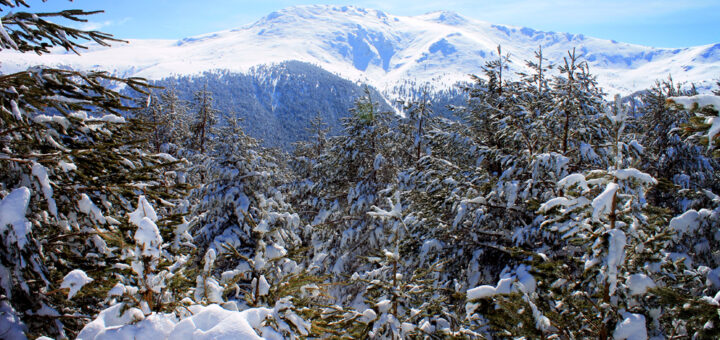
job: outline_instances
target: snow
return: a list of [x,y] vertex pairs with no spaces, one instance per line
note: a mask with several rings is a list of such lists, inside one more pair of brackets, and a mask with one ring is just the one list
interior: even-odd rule
[[632,140],[629,144],[630,146],[636,150],[639,154],[643,154],[644,152],[644,148],[638,141],[634,140]]
[[607,259],[607,280],[609,284],[609,294],[614,296],[617,286],[617,282],[618,266],[620,266],[624,260],[624,248],[627,241],[625,233],[619,229],[613,229],[608,232],[609,236],[609,243]]
[[576,186],[581,189],[585,192],[590,190],[587,183],[585,176],[581,174],[576,173],[567,176],[559,181],[558,180],[557,186],[563,188],[571,188],[572,186]]
[[177,158],[176,158],[169,154],[165,153],[156,153],[158,154],[154,154],[154,156],[159,157],[168,162],[176,162],[178,161]]
[[[720,111],[720,97],[712,95],[694,95],[696,96],[682,97],[672,97],[667,99],[669,100],[686,107],[691,108],[696,104],[700,107],[710,106],[714,107],[715,111]],[[709,138],[708,149],[713,149],[714,140],[720,133],[720,117],[717,116],[713,117],[706,117],[705,123],[711,125],[706,136]]]
[[126,308],[124,304],[119,303],[104,310],[92,321],[86,325],[78,335],[77,339],[89,340],[92,339],[103,340],[118,339],[125,340],[146,338],[159,339],[167,339],[167,335],[174,324],[174,316],[159,314],[154,314],[147,317],[137,308]]
[[80,211],[90,216],[94,220],[101,224],[105,224],[107,221],[103,215],[101,211],[91,200],[86,194],[81,194],[81,199],[78,203],[78,208],[79,206]]
[[672,97],[668,98],[668,101],[672,101],[685,107],[691,109],[697,103],[698,107],[713,106],[716,111],[720,111],[720,97],[712,95],[702,95],[676,97]]
[[63,171],[64,172],[74,171],[77,170],[77,166],[75,164],[66,162],[61,160],[58,164]]
[[138,228],[134,235],[134,239],[141,250],[141,255],[156,258],[160,258],[160,246],[162,245],[163,241],[158,228],[154,222],[149,217],[144,217],[139,221],[134,221],[134,222]]
[[55,201],[53,197],[53,192],[47,171],[45,167],[38,163],[34,163],[32,167],[32,173],[37,179],[40,184],[43,194],[48,204],[48,210],[53,216],[57,217],[57,206]]
[[657,184],[657,181],[650,175],[646,173],[640,171],[634,168],[623,169],[617,170],[612,173],[615,177],[621,180],[626,180],[632,178],[644,184],[648,185],[652,185]]
[[192,317],[183,320],[176,324],[172,330],[166,338],[175,340],[188,339],[195,339],[200,340],[209,339],[262,339],[253,328],[259,328],[263,320],[272,313],[272,310],[267,308],[255,308],[240,312],[224,310],[219,305],[208,305],[210,306],[198,308]]
[[529,294],[535,292],[537,286],[536,281],[533,276],[528,272],[529,268],[524,265],[520,265],[516,271],[517,280],[520,290],[526,294]]
[[[263,296],[268,294],[269,292],[270,286],[267,280],[263,274],[262,276],[261,274],[259,283],[257,286],[258,290],[257,293],[259,296]],[[253,283],[253,287],[255,287],[255,279],[254,278]]]
[[15,100],[11,100],[11,106],[13,114],[17,120],[21,120],[24,115],[23,115],[22,111],[18,106],[16,101]]
[[577,206],[584,206],[591,202],[584,197],[579,197],[574,199],[570,199],[563,197],[556,197],[546,202],[539,207],[539,212],[544,213],[549,211],[554,208],[558,206],[566,207]]
[[60,125],[65,129],[66,129],[70,126],[70,122],[65,117],[61,116],[51,116],[40,114],[41,115],[37,115],[32,119],[36,123],[43,123],[52,122],[56,123]]
[[27,339],[25,335],[26,327],[17,315],[16,311],[13,308],[6,300],[0,300],[0,334],[4,340],[23,340]]
[[623,322],[618,323],[613,333],[613,338],[616,340],[648,340],[645,317],[640,314],[629,313],[625,312],[623,315]]
[[209,249],[206,253],[204,259],[204,267],[203,272],[208,273],[209,273],[213,266],[217,256],[215,250],[213,249]]
[[268,260],[272,260],[284,257],[287,254],[287,250],[283,247],[277,244],[277,243],[273,243],[271,244],[266,246],[265,251],[265,258]]
[[511,291],[511,285],[514,280],[511,278],[505,278],[501,279],[495,287],[488,285],[484,285],[471,289],[467,290],[467,300],[474,300],[493,296],[499,294],[509,294]]
[[5,29],[3,23],[2,25],[2,20],[0,20],[0,37],[2,37],[2,42],[4,46],[3,47],[9,46],[15,49],[19,49],[15,41],[10,36]]
[[198,276],[197,281],[198,285],[195,292],[195,301],[201,301],[206,300],[207,302],[214,303],[223,303],[222,295],[224,290],[215,279],[211,277],[204,280],[201,276]]
[[107,295],[110,296],[120,296],[124,295],[126,291],[126,287],[121,283],[117,283],[108,293]]
[[387,313],[390,309],[392,307],[392,303],[391,300],[387,299],[383,299],[375,304],[375,305],[380,313]]
[[11,226],[16,242],[21,250],[27,242],[27,235],[31,230],[32,224],[26,220],[25,216],[30,198],[30,190],[25,187],[21,187],[14,190],[0,201],[0,234],[4,234],[8,226]]
[[63,282],[61,283],[60,288],[69,289],[68,295],[68,299],[70,299],[78,293],[82,287],[89,283],[93,281],[93,279],[87,276],[87,275],[84,271],[77,269],[70,271],[63,279]]
[[140,221],[145,217],[149,218],[152,222],[156,222],[158,219],[157,215],[154,209],[151,205],[142,194],[138,198],[137,209],[133,212],[128,214],[130,219],[130,222],[136,225],[139,225]]
[[507,208],[512,208],[517,200],[519,188],[519,181],[513,181],[511,182],[505,182],[503,186],[506,203]]
[[707,117],[705,123],[711,125],[709,129],[708,128],[708,132],[707,136],[709,139],[708,149],[712,149],[714,141],[717,135],[720,134],[720,117]]
[[592,215],[593,221],[599,221],[602,215],[606,215],[611,213],[613,199],[618,189],[618,185],[615,183],[609,183],[604,191],[592,201],[593,213]]
[[550,330],[552,326],[550,320],[545,316],[542,313],[534,303],[530,299],[527,294],[522,297],[529,305],[531,308],[534,320],[535,320],[535,327],[540,330],[544,332]]
[[204,340],[219,339],[262,339],[257,330],[262,329],[266,318],[273,316],[273,309],[265,308],[253,308],[239,312],[225,309],[215,303],[207,306],[194,305],[187,308],[193,315],[180,320],[172,314],[153,313],[146,316],[136,308],[129,308],[121,315],[124,305],[119,303],[103,311],[79,333],[77,339],[81,340],[140,339]]
[[125,118],[117,115],[111,114],[107,114],[100,118],[101,121],[112,123],[126,123],[126,122]]
[[374,310],[368,308],[363,312],[361,317],[358,320],[359,322],[364,323],[369,323],[373,321],[377,318],[377,315]]
[[692,233],[698,229],[700,225],[700,215],[697,210],[691,209],[678,216],[674,217],[670,222],[669,227],[677,233],[672,237],[676,240],[680,239],[684,234],[688,233]]
[[487,204],[485,197],[481,196],[479,196],[469,200],[463,200],[462,203],[467,204],[473,203],[474,204]]
[[630,275],[626,282],[627,286],[630,291],[630,295],[642,295],[646,293],[648,289],[656,287],[655,282],[651,278],[644,274],[639,273]]
[[402,206],[399,200],[398,195],[395,195],[395,199],[396,203],[395,203],[389,198],[387,199],[388,205],[391,205],[391,210],[387,211],[382,209],[375,206],[372,206],[373,211],[366,213],[371,216],[385,219],[392,218],[402,219]]

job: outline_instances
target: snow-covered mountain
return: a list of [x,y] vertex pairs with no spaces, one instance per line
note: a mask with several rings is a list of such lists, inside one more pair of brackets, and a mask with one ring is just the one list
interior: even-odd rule
[[252,24],[235,29],[178,40],[135,40],[108,48],[95,46],[79,56],[69,53],[41,57],[2,52],[2,72],[11,72],[38,63],[67,66],[77,69],[102,69],[124,76],[140,76],[152,79],[158,79],[173,75],[193,74],[216,69],[245,72],[253,66],[295,60],[312,63],[348,79],[370,84],[392,96],[397,85],[407,81],[418,83],[432,81],[435,86],[448,86],[459,80],[467,80],[467,74],[480,72],[480,67],[488,60],[497,57],[496,48],[499,44],[512,57],[511,70],[519,71],[524,68],[524,60],[532,58],[539,45],[551,62],[559,63],[573,47],[589,62],[591,72],[597,75],[600,83],[609,93],[628,93],[651,86],[655,80],[672,75],[678,82],[693,82],[707,86],[720,75],[720,44],[674,49],[648,47],[565,33],[543,32],[527,28],[497,25],[467,18],[452,12],[435,12],[413,17],[391,15],[380,11],[347,6],[313,5],[294,7],[274,12]]

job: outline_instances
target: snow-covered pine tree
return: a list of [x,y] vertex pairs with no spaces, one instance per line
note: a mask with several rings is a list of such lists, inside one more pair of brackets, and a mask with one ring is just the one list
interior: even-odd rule
[[[564,63],[558,67],[560,74],[554,77],[551,83],[553,94],[553,103],[552,120],[548,123],[551,127],[554,142],[556,146],[555,152],[571,158],[574,163],[585,163],[594,164],[599,161],[595,150],[600,148],[591,141],[604,140],[607,136],[597,135],[602,131],[595,125],[601,120],[592,118],[602,113],[603,93],[597,85],[595,77],[590,73],[588,64],[577,55],[574,49],[563,59]],[[602,166],[606,164],[596,164]]]
[[[611,167],[568,175],[557,183],[561,196],[547,200],[538,211],[547,215],[542,227],[557,233],[565,243],[561,248],[549,249],[544,253],[523,252],[526,262],[503,276],[496,286],[481,286],[468,291],[468,312],[482,320],[484,316],[498,335],[541,337],[558,336],[565,337],[586,336],[596,338],[645,338],[649,336],[692,335],[691,329],[705,328],[694,335],[712,334],[715,315],[707,313],[709,304],[700,301],[701,294],[708,294],[698,283],[698,272],[684,268],[682,256],[678,259],[668,252],[673,229],[646,203],[645,192],[658,182],[649,175],[629,166],[639,163],[623,134],[628,117],[628,109],[617,99],[613,109],[605,112],[610,127],[609,154],[613,155]],[[693,316],[691,311],[704,312]]]
[[294,143],[294,148],[290,164],[293,173],[298,180],[296,191],[302,192],[306,192],[310,183],[309,178],[312,174],[313,168],[317,165],[318,159],[325,152],[328,145],[328,134],[330,130],[327,124],[323,121],[322,116],[318,113],[310,123],[310,127],[307,129],[311,140]]
[[[144,191],[151,200],[169,203],[180,193],[171,173],[176,161],[163,155],[155,155],[137,147],[142,143],[138,133],[147,129],[146,124],[121,117],[120,113],[133,108],[124,105],[131,99],[101,84],[123,84],[129,89],[144,93],[148,86],[142,78],[120,79],[101,72],[82,72],[36,67],[18,73],[3,75],[0,81],[0,165],[4,170],[0,175],[1,217],[0,226],[3,242],[0,287],[3,303],[13,313],[9,317],[15,323],[5,335],[24,337],[18,330],[25,331],[27,336],[50,335],[61,338],[74,335],[84,321],[98,311],[115,278],[111,275],[124,243],[126,226],[122,219],[137,194]],[[59,25],[46,19],[61,16],[73,21],[86,21],[85,16],[96,13],[77,10],[68,10],[54,13],[11,12],[2,17],[3,29],[0,45],[5,49],[45,54],[54,46],[75,52],[84,48],[82,41],[92,41],[104,45],[117,40],[101,32],[85,31]],[[24,0],[0,2],[1,8],[29,7]]]
[[179,99],[174,88],[157,91],[153,91],[148,98],[148,105],[144,108],[135,113],[135,117],[150,124],[151,129],[147,139],[150,146],[156,153],[165,152],[177,156],[184,153],[181,151],[192,145],[191,140],[190,117],[186,103]]
[[364,214],[378,201],[380,191],[393,181],[395,173],[393,159],[389,153],[389,125],[391,113],[378,111],[378,104],[371,99],[368,90],[365,97],[358,99],[350,117],[343,121],[344,135],[332,138],[326,152],[321,155],[310,179],[313,184],[313,198],[300,204],[298,210],[314,212],[313,224],[317,230],[313,234],[314,257],[321,256],[324,260],[322,266],[331,273],[339,274],[351,269],[344,268],[356,264],[352,260],[357,254],[365,251],[367,247],[357,244],[368,240],[360,232],[368,232],[364,227],[371,219]]
[[307,336],[311,331],[311,325],[298,315],[313,315],[318,308],[308,309],[320,290],[316,283],[320,280],[306,272],[299,250],[302,245],[300,219],[285,200],[286,193],[282,186],[287,180],[286,171],[271,153],[259,147],[258,142],[244,133],[235,116],[224,116],[224,124],[217,128],[216,137],[223,142],[212,143],[214,147],[202,165],[207,180],[194,194],[199,202],[193,212],[198,215],[193,231],[199,254],[205,254],[197,277],[194,295],[195,302],[204,304],[219,303],[231,310],[243,310],[256,307],[274,307],[273,329],[291,338],[296,335]]
[[206,149],[212,149],[212,145],[207,145],[212,138],[214,133],[214,127],[217,122],[217,115],[218,111],[213,107],[213,100],[212,93],[207,90],[207,85],[205,85],[202,90],[198,91],[194,94],[193,105],[195,112],[194,118],[189,129],[194,135],[195,142],[193,144],[193,148],[201,154],[204,154]]
[[644,147],[642,168],[658,179],[659,185],[648,193],[648,199],[653,205],[668,209],[674,214],[678,214],[690,208],[696,208],[698,203],[702,203],[704,194],[698,195],[699,190],[706,188],[714,191],[718,189],[714,174],[718,166],[717,160],[705,155],[705,148],[684,138],[683,126],[688,124],[692,114],[685,110],[674,110],[666,105],[669,97],[694,95],[693,90],[685,90],[678,86],[670,79],[657,81],[655,85],[635,101],[637,124],[629,127],[637,133],[640,144]]
[[[430,97],[429,90],[426,88],[422,90],[419,99],[407,102],[403,109],[406,114],[406,119],[400,119],[398,125],[401,142],[408,136],[412,136],[414,156],[414,161],[418,162],[428,151],[427,131],[431,129],[435,119],[433,114],[432,103]],[[409,164],[410,162],[404,161],[403,164]]]

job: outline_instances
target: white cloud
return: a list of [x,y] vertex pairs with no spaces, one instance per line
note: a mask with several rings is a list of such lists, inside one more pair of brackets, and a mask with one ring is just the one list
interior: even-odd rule
[[114,26],[121,25],[131,20],[131,18],[127,17],[119,20],[91,21],[89,21],[82,24],[79,29],[87,31],[96,31],[104,29],[110,26]]

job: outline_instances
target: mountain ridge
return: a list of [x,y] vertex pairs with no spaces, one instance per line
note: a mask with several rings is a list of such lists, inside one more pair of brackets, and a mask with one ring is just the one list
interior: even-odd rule
[[255,66],[296,60],[317,65],[348,80],[372,85],[385,93],[392,100],[398,96],[391,89],[409,78],[419,83],[431,83],[436,88],[446,88],[468,79],[467,74],[479,74],[485,62],[497,57],[496,46],[501,45],[511,56],[510,72],[524,71],[524,60],[530,59],[540,45],[551,63],[559,64],[568,51],[574,48],[587,60],[591,71],[609,94],[619,93],[626,94],[649,87],[656,80],[672,75],[678,82],[697,82],[700,89],[709,88],[713,78],[720,74],[720,43],[684,48],[656,48],[589,37],[582,34],[546,32],[530,28],[496,24],[464,17],[451,11],[437,11],[415,16],[395,16],[382,11],[351,6],[325,5],[306,5],[286,8],[269,14],[250,24],[232,29],[175,40],[130,40],[130,44],[107,48],[93,47],[79,57],[68,54],[58,54],[39,58],[3,52],[2,72],[19,70],[38,63],[82,69],[99,69],[123,76],[138,76],[155,79],[176,75],[200,74],[205,71],[220,70],[246,72]]

